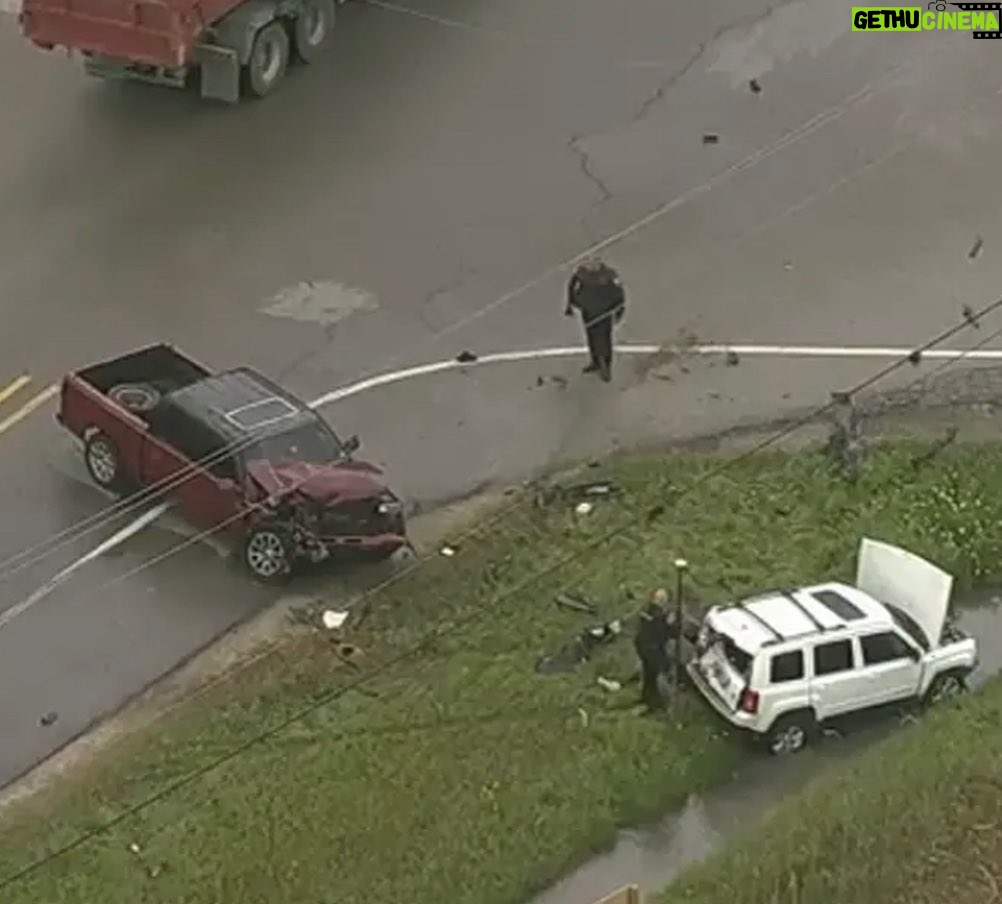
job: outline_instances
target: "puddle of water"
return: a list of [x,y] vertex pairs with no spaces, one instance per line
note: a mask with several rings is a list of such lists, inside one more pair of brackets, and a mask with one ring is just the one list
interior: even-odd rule
[[[731,782],[705,795],[691,795],[685,806],[654,825],[646,828],[621,832],[612,850],[593,859],[533,900],[532,904],[590,904],[628,884],[638,884],[645,895],[661,891],[684,870],[702,860],[740,834],[748,832],[763,821],[780,801],[801,791],[808,782],[827,771],[841,766],[895,730],[898,721],[892,716],[853,729],[843,737],[829,739],[789,759],[752,758]],[[1002,669],[1002,597],[992,594],[979,597],[992,601],[962,610],[958,620],[961,628],[978,639],[981,664],[970,680],[975,689]]]

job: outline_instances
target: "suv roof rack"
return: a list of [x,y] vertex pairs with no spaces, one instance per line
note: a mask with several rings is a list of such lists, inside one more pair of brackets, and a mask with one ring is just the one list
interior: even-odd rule
[[772,634],[775,642],[782,641],[784,637],[776,628],[760,615],[747,607],[746,601],[740,601],[737,605],[742,611],[746,612],[749,616]]
[[827,627],[820,622],[796,597],[792,590],[779,590],[780,594],[794,605],[812,623],[816,630],[823,633],[832,630],[838,630],[844,628],[845,624],[840,624]]

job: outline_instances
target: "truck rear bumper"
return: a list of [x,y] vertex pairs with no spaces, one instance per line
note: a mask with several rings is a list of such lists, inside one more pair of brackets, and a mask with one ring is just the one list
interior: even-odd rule
[[105,56],[90,54],[84,54],[84,68],[86,73],[99,78],[138,81],[150,84],[179,88],[185,87],[188,72],[187,68],[171,68],[142,64]]

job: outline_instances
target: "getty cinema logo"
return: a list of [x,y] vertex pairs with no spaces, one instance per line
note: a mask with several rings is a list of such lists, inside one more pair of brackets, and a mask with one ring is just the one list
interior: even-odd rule
[[1002,16],[1002,1],[990,3],[949,3],[940,1],[929,2],[926,7],[883,7],[853,8],[853,31],[917,31],[940,30],[970,31],[975,39],[1002,39],[999,23]]

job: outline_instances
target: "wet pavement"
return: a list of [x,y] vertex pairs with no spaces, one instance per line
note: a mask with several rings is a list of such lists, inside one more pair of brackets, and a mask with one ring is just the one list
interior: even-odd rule
[[[591,904],[622,887],[636,883],[645,895],[656,893],[674,881],[686,868],[693,866],[732,841],[755,831],[779,803],[801,791],[810,782],[847,765],[853,758],[894,732],[900,724],[900,715],[885,714],[836,736],[829,736],[794,757],[775,759],[753,755],[732,781],[704,795],[692,795],[682,809],[671,813],[652,827],[621,832],[612,850],[591,860],[534,900],[531,904]],[[970,681],[974,690],[990,677],[1002,671],[1002,609],[1000,600],[964,610],[958,624],[979,641],[980,664]]]
[[[1002,264],[990,251],[1002,233],[993,194],[1002,67],[996,48],[950,33],[887,37],[851,33],[849,10],[825,0],[779,3],[713,0],[697,5],[635,0],[629,16],[600,0],[412,0],[414,8],[445,23],[366,3],[345,6],[329,58],[294,72],[280,93],[265,103],[218,108],[182,92],[89,81],[70,59],[25,45],[11,18],[0,15],[0,78],[15,89],[0,113],[0,387],[25,371],[35,378],[28,391],[0,404],[0,422],[25,399],[72,367],[149,342],[168,340],[213,366],[252,363],[310,400],[367,374],[458,354],[578,343],[579,325],[560,316],[563,263],[606,235],[620,236],[609,252],[632,290],[622,340],[659,341],[687,328],[709,342],[916,344],[955,320],[961,303],[977,305],[995,296]],[[873,361],[745,362],[737,370],[702,365],[660,381],[621,363],[613,386],[596,390],[573,360],[472,370],[395,385],[323,409],[340,431],[362,435],[365,454],[388,466],[399,489],[425,507],[483,484],[516,480],[549,463],[647,439],[691,435],[815,402],[877,368]],[[0,785],[271,597],[224,566],[212,550],[189,547],[154,563],[177,536],[155,530],[92,565],[0,632]],[[49,404],[0,434],[0,561],[66,529],[106,503],[66,473],[75,454],[61,442]],[[0,610],[10,608],[118,525],[110,523],[13,575],[0,566]],[[977,233],[987,250],[974,262],[966,255]],[[60,713],[53,726],[37,725],[48,710]]]

